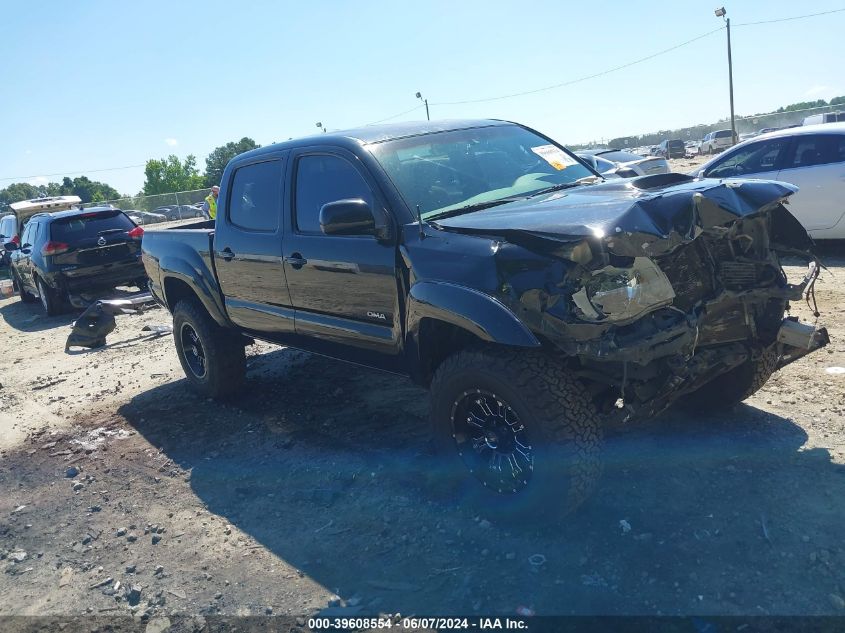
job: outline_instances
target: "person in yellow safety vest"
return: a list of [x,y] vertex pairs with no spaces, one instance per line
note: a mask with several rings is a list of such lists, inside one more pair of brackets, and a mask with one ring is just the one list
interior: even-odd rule
[[219,193],[219,186],[216,185],[212,187],[211,192],[205,199],[205,201],[202,207],[203,212],[211,219],[216,219],[217,211],[217,200]]

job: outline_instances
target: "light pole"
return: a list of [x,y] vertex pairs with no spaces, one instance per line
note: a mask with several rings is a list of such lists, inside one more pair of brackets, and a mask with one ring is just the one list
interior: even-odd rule
[[732,68],[731,42],[730,27],[730,19],[726,17],[726,9],[722,7],[715,10],[716,17],[723,17],[726,24],[728,61],[729,71],[729,84],[730,106],[731,120],[732,140],[732,144],[737,143],[737,135],[735,122],[733,89]]
[[428,101],[425,97],[424,99],[420,92],[416,92],[416,97],[424,102],[426,110],[426,114],[427,120],[431,121],[430,120],[429,109]]
[[317,122],[316,125],[316,127],[321,129],[323,133],[327,133],[327,129],[323,126],[322,122]]

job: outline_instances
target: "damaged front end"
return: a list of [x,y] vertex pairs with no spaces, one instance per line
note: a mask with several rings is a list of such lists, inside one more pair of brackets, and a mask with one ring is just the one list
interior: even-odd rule
[[[781,183],[691,181],[680,175],[641,178],[621,186],[638,191],[600,220],[588,203],[574,207],[593,220],[556,232],[538,224],[529,231],[508,231],[507,241],[568,263],[562,278],[539,288],[518,275],[508,275],[507,296],[529,326],[573,361],[573,369],[593,386],[596,398],[608,413],[614,411],[623,418],[652,416],[733,368],[776,356],[776,370],[830,342],[825,329],[799,323],[795,317],[784,317],[790,302],[812,297],[820,266],[807,233],[783,205],[795,189]],[[809,265],[801,282],[789,283],[781,265],[780,256],[800,257]],[[606,185],[594,187],[601,194]]]

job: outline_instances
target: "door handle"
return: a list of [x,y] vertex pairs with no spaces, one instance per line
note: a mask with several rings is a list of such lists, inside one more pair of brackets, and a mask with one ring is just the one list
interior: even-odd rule
[[297,270],[302,268],[307,262],[307,260],[303,258],[301,254],[296,252],[289,256],[285,257],[284,260],[287,263],[293,268]]
[[226,247],[220,252],[220,256],[226,261],[231,261],[235,256],[234,252],[228,247]]

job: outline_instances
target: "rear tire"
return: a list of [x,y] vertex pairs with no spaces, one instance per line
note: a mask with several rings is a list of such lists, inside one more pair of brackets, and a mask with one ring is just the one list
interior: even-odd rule
[[38,289],[40,301],[47,315],[51,317],[61,314],[64,310],[64,304],[59,295],[58,292],[49,287],[42,279],[36,277],[36,285]]
[[683,397],[681,401],[683,408],[708,413],[730,409],[746,399],[761,389],[776,370],[780,357],[776,344],[762,351],[758,359],[749,359],[742,364],[717,377],[697,390]]
[[13,280],[17,287],[18,293],[20,298],[22,302],[27,303],[34,303],[38,302],[38,298],[33,295],[26,290],[21,280],[17,274],[13,272]]
[[526,350],[490,349],[462,351],[445,360],[436,371],[431,386],[431,419],[439,452],[446,463],[446,469],[460,474],[464,491],[471,501],[501,519],[525,518],[530,520],[549,513],[554,508],[570,513],[588,498],[600,478],[602,434],[597,414],[583,385],[558,362],[545,354]]
[[245,378],[246,366],[245,352],[242,338],[216,324],[197,301],[188,299],[179,302],[173,312],[173,333],[177,354],[188,381],[198,391],[212,398],[219,399],[230,397],[240,390]]

